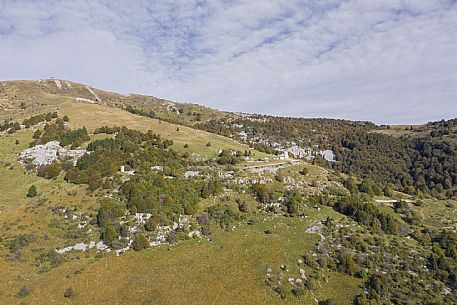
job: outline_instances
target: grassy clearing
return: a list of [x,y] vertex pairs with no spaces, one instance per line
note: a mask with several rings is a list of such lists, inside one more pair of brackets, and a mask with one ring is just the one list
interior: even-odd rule
[[416,128],[422,126],[422,125],[392,125],[390,129],[375,130],[371,131],[374,133],[378,133],[392,136],[396,137],[407,136],[411,136],[415,134],[415,133],[409,130],[411,126],[413,126],[413,128]]
[[[451,228],[455,229],[457,226],[457,201],[448,199],[449,200],[440,200],[431,198],[427,199],[420,199],[414,200],[421,202],[421,205],[416,205],[410,202],[409,207],[418,214],[420,221],[423,225],[440,229],[443,228]],[[391,215],[400,223],[405,224],[405,223],[400,214],[395,212],[393,208],[388,204],[381,204],[373,202],[373,204],[377,205],[380,210]],[[412,196],[400,193],[400,198],[405,197],[410,197]],[[390,199],[386,197],[377,197],[374,199]]]
[[420,206],[413,206],[413,209],[420,215],[422,222],[426,225],[438,228],[446,227],[449,228],[453,227],[455,229],[457,226],[457,201],[453,200],[444,200],[429,199],[423,200],[423,204]]
[[[303,162],[302,164],[288,167],[284,169],[285,172],[290,175],[298,179],[303,179],[308,182],[312,182],[313,181],[323,183],[327,181],[328,181],[328,170],[324,169],[324,168],[313,165],[307,162]],[[299,172],[303,170],[305,167],[307,171],[307,175],[301,175]]]
[[[25,169],[16,161],[17,154],[24,149],[27,148],[32,138],[30,132],[19,132],[13,136],[11,135],[0,135],[0,159],[1,163],[0,172],[0,192],[1,204],[0,208],[2,211],[3,215],[12,209],[12,212],[15,212],[15,208],[25,201],[28,188],[31,184],[36,183],[40,180],[35,175],[27,173]],[[16,138],[19,142],[19,144],[15,144]]]
[[[85,195],[85,187],[81,185],[73,185],[65,183],[61,177],[54,180],[48,180],[38,177],[33,173],[27,172],[17,160],[17,154],[26,148],[32,140],[31,131],[22,131],[12,135],[4,135],[0,136],[0,159],[4,165],[0,167],[0,197],[5,208],[3,212],[7,212],[12,208],[11,212],[16,213],[15,209],[23,204],[28,204],[33,200],[26,197],[27,190],[33,183],[37,186],[39,194],[43,197],[52,197],[52,201],[57,204],[75,205],[81,208],[88,207],[87,201],[94,202],[94,199]],[[15,139],[19,139],[19,144],[15,144]],[[67,195],[72,192],[72,196]]]

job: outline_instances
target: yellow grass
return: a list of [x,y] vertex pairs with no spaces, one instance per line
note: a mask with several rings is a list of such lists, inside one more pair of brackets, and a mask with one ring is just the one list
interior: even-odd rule
[[[72,102],[68,102],[61,105],[60,114],[70,116],[70,123],[72,128],[86,126],[90,132],[96,128],[107,125],[112,126],[116,125],[144,131],[151,130],[156,133],[158,133],[165,138],[173,140],[174,143],[173,148],[181,151],[185,151],[184,145],[189,144],[188,151],[197,153],[203,156],[215,156],[217,152],[222,149],[249,150],[248,146],[237,142],[231,139],[221,136],[191,128],[132,114],[117,108],[108,108],[104,106],[93,104]],[[256,157],[266,157],[267,155],[257,151],[253,151]],[[210,147],[205,146],[208,142],[212,143]]]
[[[313,219],[325,217],[324,212],[320,216],[314,210],[308,219],[272,219],[257,226],[244,225],[228,233],[216,229],[213,242],[189,240],[172,247],[165,246],[138,252],[132,252],[118,257],[111,255],[85,267],[82,262],[70,262],[31,284],[32,293],[26,300],[27,304],[43,304],[43,299],[48,304],[227,304],[304,304],[312,304],[313,296],[308,292],[300,299],[290,296],[286,300],[282,300],[264,284],[268,266],[278,273],[280,264],[287,263],[291,271],[285,273],[284,285],[287,290],[292,288],[287,282],[287,276],[298,276],[298,266],[294,265],[305,249],[313,248],[318,239],[317,235],[304,234],[304,229]],[[359,280],[348,276],[338,275],[332,272],[330,283],[320,283],[322,287],[315,291],[315,296],[321,300],[331,297],[336,297],[344,304],[349,304],[349,300],[356,294],[361,292]],[[73,287],[75,294],[71,301],[65,300],[62,293],[69,287]],[[263,232],[265,227],[273,228],[273,224],[277,227],[270,236]],[[84,268],[81,274],[74,276],[74,271]]]

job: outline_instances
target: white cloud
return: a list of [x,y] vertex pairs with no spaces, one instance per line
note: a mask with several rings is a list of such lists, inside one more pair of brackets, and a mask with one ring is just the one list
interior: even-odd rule
[[113,91],[145,93],[175,100],[194,102],[228,110],[310,117],[333,117],[370,120],[380,123],[417,122],[457,116],[457,17],[457,4],[453,1],[402,1],[398,0],[376,1],[266,1],[141,1],[29,1],[13,2],[0,0],[0,79],[34,79],[52,76],[78,81]]

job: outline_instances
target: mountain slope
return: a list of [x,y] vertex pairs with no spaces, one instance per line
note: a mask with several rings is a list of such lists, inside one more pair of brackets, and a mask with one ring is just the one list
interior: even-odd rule
[[[451,147],[425,138],[408,139],[376,134],[380,127],[368,122],[322,119],[302,119],[225,113],[195,105],[173,103],[150,97],[110,93],[75,83],[52,80],[0,82],[0,117],[8,120],[0,126],[0,285],[0,304],[315,304],[456,304],[457,244],[456,200],[443,197],[454,188]],[[431,195],[414,189],[408,194],[401,192],[411,185],[402,183],[413,164],[418,176],[427,174],[440,184],[443,179],[448,190]],[[259,148],[298,152],[278,156],[266,155],[248,147],[243,141]],[[394,184],[381,189],[382,177],[392,179]],[[321,149],[327,149],[325,158],[320,156]]]
[[[144,107],[144,105],[159,112],[176,114],[169,106],[177,107],[175,103],[151,97],[136,95],[127,96],[103,91],[80,84],[67,81],[53,80],[44,80],[40,81],[16,81],[0,82],[0,120],[5,119],[21,120],[30,116],[47,112],[57,111],[63,115],[68,115],[72,117],[71,127],[87,127],[91,132],[100,127],[117,125],[145,131],[150,130],[174,141],[174,148],[181,151],[186,143],[189,147],[185,150],[207,156],[214,156],[219,150],[230,149],[243,151],[251,149],[246,145],[222,136],[159,120],[133,114],[120,109],[132,104]],[[189,109],[208,112],[207,108],[188,104]],[[252,154],[259,158],[266,157],[266,154],[253,150]],[[212,114],[219,112],[211,110]],[[205,146],[209,142],[212,146]]]
[[234,114],[222,112],[195,104],[178,103],[154,97],[135,94],[129,94],[125,95],[101,90],[82,84],[64,80],[50,79],[36,81],[6,81],[0,82],[0,109],[2,110],[0,114],[3,117],[7,116],[12,117],[19,114],[30,114],[51,109],[57,105],[63,100],[73,100],[88,103],[92,103],[110,107],[115,107],[125,109],[130,106],[133,109],[139,109],[148,115],[153,113],[162,119],[182,124],[191,124],[205,120],[236,116]]

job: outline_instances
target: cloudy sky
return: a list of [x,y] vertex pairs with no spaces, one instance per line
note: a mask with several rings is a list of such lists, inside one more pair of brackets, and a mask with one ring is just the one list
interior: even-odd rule
[[345,1],[329,0],[285,1],[254,0],[196,1],[189,0],[159,1],[76,0],[54,1],[0,0],[0,79],[36,79],[53,77],[81,82],[98,88],[124,93],[142,93],[185,102],[193,102],[224,110],[308,117],[331,117],[374,121],[378,123],[417,123],[443,118],[457,117],[457,4],[455,0],[349,0]]

